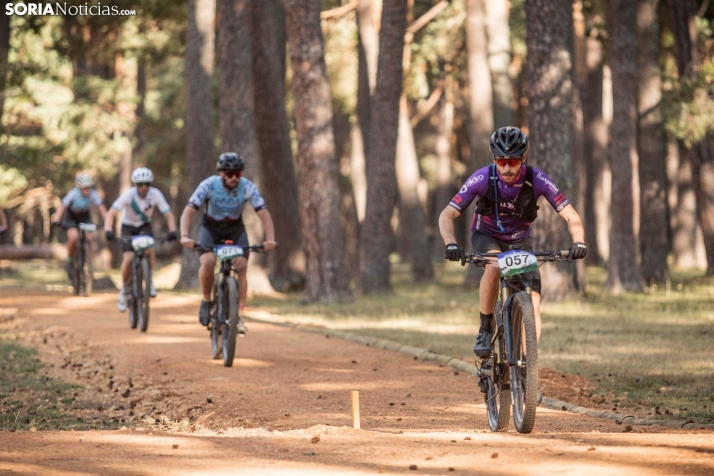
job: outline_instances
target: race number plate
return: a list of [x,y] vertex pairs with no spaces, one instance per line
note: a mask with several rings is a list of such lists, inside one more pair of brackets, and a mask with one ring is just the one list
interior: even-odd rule
[[216,247],[216,254],[219,259],[224,260],[230,260],[244,255],[244,251],[242,247],[233,245],[227,245],[223,246]]
[[132,245],[133,249],[137,251],[144,250],[150,248],[154,246],[154,239],[152,236],[140,235],[132,238]]
[[501,276],[507,277],[538,270],[538,265],[536,256],[526,251],[518,250],[512,250],[498,255],[498,263],[500,270]]
[[89,223],[80,223],[79,225],[79,229],[85,231],[89,232],[93,232],[96,231],[97,227],[95,224]]

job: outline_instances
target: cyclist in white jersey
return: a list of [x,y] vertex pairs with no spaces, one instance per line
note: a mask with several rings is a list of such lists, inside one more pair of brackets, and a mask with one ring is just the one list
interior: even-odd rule
[[[164,196],[158,189],[151,187],[154,177],[153,173],[148,168],[142,167],[133,171],[131,179],[135,186],[124,192],[112,205],[107,213],[104,227],[107,240],[113,240],[115,236],[112,230],[115,216],[118,212],[123,210],[121,236],[128,237],[143,235],[153,236],[150,222],[155,208],[166,217],[169,230],[167,237],[169,241],[175,241],[177,237],[175,218]],[[134,253],[130,245],[124,244],[121,269],[123,281],[123,287],[119,294],[117,305],[120,312],[126,311],[127,305],[126,293],[129,289],[132,278],[132,264]],[[154,270],[155,258],[153,249],[148,249],[147,254],[149,258],[150,269]],[[152,282],[150,292],[151,297],[155,297],[157,292]]]
[[[67,249],[68,255],[66,267],[69,274],[73,268],[72,261],[79,236],[79,224],[84,223],[91,224],[90,208],[92,204],[96,207],[102,219],[106,218],[107,211],[101,198],[93,187],[94,181],[89,175],[81,173],[75,177],[75,187],[63,198],[56,212],[55,223],[63,226],[67,233]],[[92,232],[87,232],[87,236],[90,246],[91,257],[94,258],[95,246]]]

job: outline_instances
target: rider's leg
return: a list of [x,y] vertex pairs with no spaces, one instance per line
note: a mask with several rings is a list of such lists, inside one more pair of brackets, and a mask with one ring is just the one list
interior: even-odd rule
[[132,278],[132,266],[134,255],[134,251],[124,251],[123,254],[121,269],[122,278],[124,286],[124,290],[127,290]]
[[247,259],[243,257],[237,258],[233,261],[234,268],[238,270],[239,298],[239,308],[244,308],[246,303],[247,291]]
[[537,342],[539,342],[541,334],[542,324],[540,310],[541,294],[536,292],[532,292],[531,297],[534,310],[535,321],[537,337]]
[[77,228],[68,228],[67,231],[68,242],[67,247],[68,255],[70,258],[74,256],[76,245],[78,241],[79,233]]
[[148,256],[149,266],[151,271],[153,271],[155,266],[155,253],[153,248],[150,248],[146,250],[146,252],[145,256]]
[[[479,291],[479,304],[480,312],[484,314],[493,314],[499,294],[500,276],[499,268],[495,265],[486,265],[484,275],[481,281]],[[500,250],[489,250],[488,253],[500,253]]]
[[203,253],[199,258],[200,265],[199,272],[199,279],[203,294],[203,298],[206,302],[211,300],[211,292],[214,282],[214,272],[216,261],[215,253],[209,252],[207,253]]

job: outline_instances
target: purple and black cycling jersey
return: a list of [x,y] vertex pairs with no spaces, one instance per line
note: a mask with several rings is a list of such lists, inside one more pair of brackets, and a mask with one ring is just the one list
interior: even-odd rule
[[[502,232],[497,224],[495,215],[487,216],[475,213],[471,226],[472,231],[476,230],[505,242],[513,242],[527,238],[530,234],[530,223],[515,214],[515,201],[522,189],[525,178],[525,164],[521,169],[518,179],[512,184],[507,184],[501,180],[499,173],[498,186],[499,208],[503,230]],[[459,192],[452,198],[450,205],[462,213],[476,198],[485,196],[488,190],[489,174],[489,167],[487,166],[476,171],[464,184]],[[533,167],[533,190],[536,201],[542,195],[558,213],[562,211],[569,203],[568,199],[561,193],[555,183],[542,171]]]

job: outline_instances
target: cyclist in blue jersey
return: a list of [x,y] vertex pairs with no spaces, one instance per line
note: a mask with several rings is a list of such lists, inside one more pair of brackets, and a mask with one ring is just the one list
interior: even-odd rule
[[[218,174],[203,180],[192,195],[180,218],[181,243],[186,248],[193,248],[194,242],[189,235],[191,221],[198,210],[205,205],[205,213],[199,231],[199,243],[205,245],[218,245],[229,239],[235,244],[247,248],[249,244],[242,216],[242,211],[245,204],[249,202],[261,220],[267,238],[263,243],[265,250],[273,250],[276,246],[273,221],[263,199],[254,183],[242,176],[244,162],[241,156],[233,152],[227,152],[220,155],[217,165]],[[214,282],[215,252],[200,253],[199,279],[203,294],[203,299],[199,312],[199,321],[206,327],[210,321],[211,291]],[[239,296],[239,309],[244,309],[247,293],[247,265],[248,251],[246,248],[245,255],[234,260],[233,267],[238,270]],[[247,330],[241,320],[238,325],[238,332],[244,334]]]
[[[439,217],[439,226],[442,237],[446,245],[445,259],[464,262],[466,252],[457,244],[453,221],[475,200],[477,205],[471,226],[471,239],[474,252],[503,252],[515,247],[527,251],[533,251],[530,235],[530,226],[537,216],[537,201],[542,195],[567,224],[573,242],[568,260],[585,258],[587,252],[582,221],[579,215],[553,181],[543,172],[537,168],[524,165],[527,159],[528,141],[526,134],[516,127],[503,127],[494,132],[490,140],[490,148],[494,159],[493,163],[476,171],[464,184]],[[491,324],[499,292],[499,268],[496,264],[487,266],[480,284],[480,328],[473,352],[483,358],[490,354],[492,333]],[[532,299],[535,313],[537,337],[540,337],[541,326],[540,305],[541,282],[539,270],[524,276],[532,282]]]
[[[75,179],[75,187],[66,194],[56,212],[56,224],[61,224],[67,233],[68,242],[67,246],[68,256],[66,266],[68,274],[73,268],[72,261],[79,236],[79,223],[91,223],[90,210],[91,205],[95,205],[103,221],[106,216],[107,210],[97,192],[93,187],[94,182],[90,175],[79,173]],[[92,259],[94,259],[95,247],[93,236],[94,232],[87,232],[87,238],[89,242]]]

